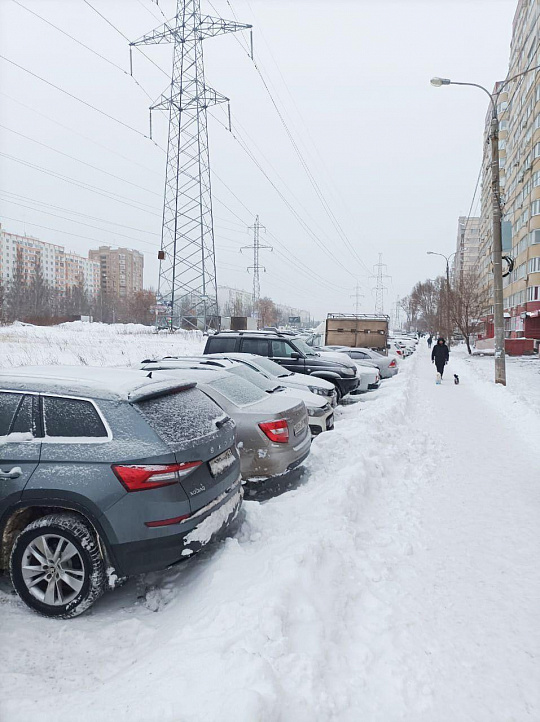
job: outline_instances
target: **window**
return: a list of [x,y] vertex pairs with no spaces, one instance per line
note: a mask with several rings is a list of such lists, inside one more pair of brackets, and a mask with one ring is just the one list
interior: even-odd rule
[[241,341],[241,353],[249,353],[264,356],[268,356],[269,351],[268,340],[265,338],[243,338]]
[[540,257],[536,257],[531,259],[530,259],[528,263],[528,273],[533,273],[540,272]]
[[540,200],[536,200],[532,202],[531,207],[531,215],[540,215]]
[[532,286],[527,289],[527,301],[536,301],[540,300],[540,286]]
[[241,378],[228,374],[227,376],[212,382],[208,383],[208,387],[216,391],[237,406],[242,406],[252,404],[268,397],[265,391],[260,389],[254,385]]
[[25,395],[20,404],[11,428],[11,433],[33,434],[33,398],[29,395]]
[[22,399],[22,395],[20,394],[0,392],[0,436],[5,436],[9,434],[13,418]]
[[45,433],[46,437],[80,438],[100,438],[109,436],[95,407],[90,401],[48,396],[43,398],[44,408]]
[[209,337],[205,351],[207,353],[223,353],[234,352],[236,349],[237,338],[233,337]]
[[135,406],[149,424],[167,444],[172,445],[185,444],[217,432],[216,420],[224,417],[224,412],[198,388],[188,388],[182,391],[138,402]]
[[272,353],[273,357],[282,358],[290,358],[293,353],[299,353],[294,349],[285,341],[281,340],[277,341],[271,341]]

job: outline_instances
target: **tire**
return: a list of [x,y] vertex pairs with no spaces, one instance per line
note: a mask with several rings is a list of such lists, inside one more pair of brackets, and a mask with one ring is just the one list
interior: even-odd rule
[[[10,557],[10,572],[13,585],[22,601],[33,610],[47,617],[66,619],[83,614],[105,591],[105,568],[96,537],[92,528],[76,515],[65,513],[49,515],[34,521],[25,528],[16,539]],[[59,553],[58,559],[53,558]]]

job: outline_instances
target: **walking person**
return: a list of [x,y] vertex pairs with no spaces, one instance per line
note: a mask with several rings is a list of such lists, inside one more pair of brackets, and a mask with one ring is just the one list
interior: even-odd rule
[[439,337],[435,346],[433,347],[431,356],[433,364],[435,363],[437,371],[437,383],[441,383],[445,366],[448,362],[449,358],[449,349],[443,337]]
[[428,347],[429,348],[431,349],[433,338],[432,340],[432,335],[430,334],[427,339],[427,343]]

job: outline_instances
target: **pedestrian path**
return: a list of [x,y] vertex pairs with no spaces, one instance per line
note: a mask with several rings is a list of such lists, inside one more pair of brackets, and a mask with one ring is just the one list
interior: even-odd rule
[[[426,459],[418,459],[419,468],[429,462],[430,478],[420,481],[410,507],[411,562],[400,566],[397,582],[402,592],[397,618],[404,633],[400,638],[403,655],[416,670],[416,678],[423,681],[426,720],[481,721],[540,720],[540,483],[540,419],[532,417],[529,408],[521,410],[509,393],[472,377],[466,363],[451,356],[442,385],[435,385],[436,371],[430,360],[426,343],[422,340],[415,362],[415,389],[410,406],[410,426],[417,438],[424,439]],[[459,373],[461,384],[455,386],[452,374]]]

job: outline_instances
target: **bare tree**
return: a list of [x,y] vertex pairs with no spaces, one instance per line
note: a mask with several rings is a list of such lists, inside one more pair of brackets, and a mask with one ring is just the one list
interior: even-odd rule
[[487,304],[486,296],[477,271],[463,273],[451,291],[450,300],[450,315],[453,323],[464,337],[467,347],[468,353],[471,354],[470,337],[476,333],[480,326],[480,317]]

